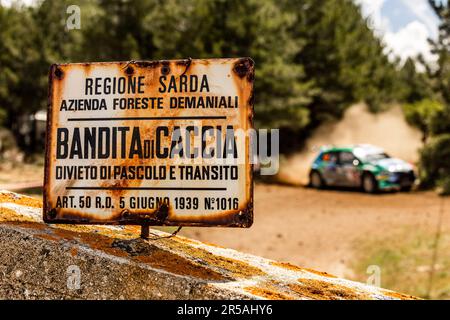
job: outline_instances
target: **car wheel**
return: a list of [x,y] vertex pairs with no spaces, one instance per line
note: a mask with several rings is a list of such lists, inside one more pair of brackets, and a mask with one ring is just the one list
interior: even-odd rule
[[378,188],[377,183],[377,182],[372,174],[368,173],[366,173],[363,175],[362,182],[362,187],[365,193],[376,193]]
[[310,175],[310,184],[313,188],[320,189],[324,187],[324,183],[322,178],[319,172],[315,171],[312,171]]
[[401,187],[401,191],[406,192],[408,192],[412,190],[412,185],[407,185],[409,186],[405,186]]

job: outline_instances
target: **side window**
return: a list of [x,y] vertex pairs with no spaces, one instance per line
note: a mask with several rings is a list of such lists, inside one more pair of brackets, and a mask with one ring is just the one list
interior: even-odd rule
[[337,154],[333,152],[327,152],[322,155],[322,161],[326,162],[330,164],[332,164],[337,162]]
[[355,161],[355,156],[350,152],[341,152],[339,155],[339,163],[342,165],[346,165],[353,164],[354,159]]

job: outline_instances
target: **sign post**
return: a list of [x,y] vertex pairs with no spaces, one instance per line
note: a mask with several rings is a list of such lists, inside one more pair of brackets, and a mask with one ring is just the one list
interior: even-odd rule
[[227,59],[80,63],[53,65],[50,71],[44,199],[44,220],[49,223],[94,224],[136,224],[148,227],[149,225],[250,227],[253,221],[253,183],[249,133],[252,129],[254,65],[250,58]]

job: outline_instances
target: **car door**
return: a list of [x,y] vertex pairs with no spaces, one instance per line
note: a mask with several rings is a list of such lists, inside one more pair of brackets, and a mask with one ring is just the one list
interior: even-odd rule
[[356,187],[360,185],[360,179],[359,160],[354,156],[352,152],[344,151],[339,153],[337,174],[338,176],[338,184],[342,186],[352,187]]
[[339,176],[337,171],[338,167],[338,152],[327,152],[322,155],[323,168],[323,177],[325,181],[326,184],[330,186],[334,186],[338,184],[338,182]]

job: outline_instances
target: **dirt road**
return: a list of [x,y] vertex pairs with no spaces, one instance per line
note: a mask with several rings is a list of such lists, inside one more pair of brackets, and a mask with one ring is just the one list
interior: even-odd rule
[[[254,225],[249,229],[211,228],[184,228],[180,234],[190,237],[266,257],[284,261],[354,279],[353,265],[362,259],[356,254],[361,252],[360,244],[372,240],[385,242],[387,248],[397,249],[391,240],[404,232],[415,232],[433,236],[436,229],[441,204],[444,200],[443,230],[450,233],[450,197],[444,198],[438,196],[433,192],[394,193],[369,195],[356,191],[328,190],[315,190],[307,188],[277,185],[255,184]],[[42,166],[23,166],[6,170],[1,170],[0,185],[7,183],[21,185],[28,184],[32,181],[42,181]],[[32,189],[19,191],[39,196],[41,191]],[[442,253],[450,257],[450,251]]]
[[201,240],[274,259],[290,262],[303,266],[329,272],[341,276],[352,278],[352,271],[349,266],[355,261],[354,248],[358,241],[374,239],[392,239],[392,234],[411,226],[412,230],[432,232],[436,229],[441,202],[444,201],[443,229],[450,230],[450,198],[441,198],[432,192],[394,193],[375,195],[368,195],[355,191],[315,190],[307,188],[257,184],[255,190],[255,223],[250,229],[192,228],[183,230],[182,234]]

